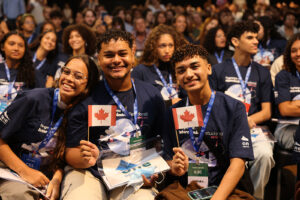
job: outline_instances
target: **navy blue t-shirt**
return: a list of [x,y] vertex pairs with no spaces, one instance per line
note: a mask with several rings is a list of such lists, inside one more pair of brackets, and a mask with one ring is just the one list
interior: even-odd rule
[[[211,112],[205,133],[203,141],[200,147],[200,155],[205,155],[209,162],[208,164],[209,168],[209,185],[219,185],[230,163],[230,158],[241,158],[247,160],[252,160],[254,159],[249,129],[244,105],[240,102],[220,92],[216,92],[215,100]],[[166,116],[166,123],[163,140],[164,140],[164,156],[166,160],[172,160],[174,153],[172,149],[178,146],[175,133],[174,122],[171,109],[170,109]],[[189,133],[188,129],[181,129],[177,130],[180,147],[185,142],[190,139]],[[171,107],[174,108],[185,107],[187,99],[184,99]],[[186,186],[187,182],[187,174],[179,179],[183,186]],[[200,132],[200,128],[194,128],[193,130],[195,138],[198,138]],[[201,106],[203,118],[204,118],[208,105]]]
[[[17,95],[19,91],[31,89],[26,86],[24,82],[14,82],[16,79],[18,71],[17,69],[9,69],[10,75],[10,82],[8,82],[8,78],[6,72],[5,65],[4,63],[0,63],[0,114],[6,108]],[[43,87],[42,85],[42,81],[40,77],[41,76],[39,72],[35,70],[35,87]],[[13,86],[10,90],[10,84],[13,84]],[[8,94],[10,99],[8,102]]]
[[[218,64],[218,61],[215,55],[216,54],[213,54],[209,53],[208,58],[208,60],[209,64],[213,65]],[[227,59],[232,57],[233,53],[232,51],[225,49],[224,52],[223,59],[222,57],[222,62],[223,62]],[[218,56],[220,56],[220,52],[218,52]]]
[[[282,70],[276,75],[275,80],[275,101],[276,105],[278,105],[283,102],[288,101],[300,100],[300,81],[297,77],[297,76],[285,70]],[[291,119],[294,117],[289,117],[285,119]],[[281,116],[280,116],[280,118],[285,118]]]
[[[259,64],[255,62],[252,62],[251,67],[252,65],[251,72],[247,85],[246,96],[246,103],[251,104],[248,114],[249,116],[261,110],[261,103],[268,102],[273,103],[273,88],[270,73],[268,69],[263,67]],[[231,59],[227,59],[226,61],[220,64],[214,65],[212,68],[212,74],[209,78],[210,84],[212,88],[218,91],[230,93],[234,96],[242,98],[243,97],[242,92],[241,85]],[[249,66],[239,66],[240,73],[244,81]]]
[[[10,147],[15,154],[20,157],[23,153],[27,154],[35,149],[45,137],[49,127],[51,119],[52,111],[52,107],[54,92],[53,88],[49,89],[43,88],[36,88],[38,89],[29,90],[20,92],[12,103],[6,109],[0,116],[0,136]],[[45,147],[39,150],[43,158],[48,158],[56,144],[56,137],[53,137]],[[61,109],[57,108],[54,119],[54,123],[58,120],[62,113]],[[42,159],[41,165],[45,166],[49,161],[49,159]]]
[[[138,118],[137,122],[145,139],[149,139],[161,134],[163,130],[163,121],[165,106],[162,98],[156,88],[147,83],[135,79],[136,94],[138,103]],[[100,81],[90,96],[76,106],[72,110],[68,116],[68,121],[66,141],[66,148],[78,147],[80,140],[87,140],[88,132],[88,105],[116,105],[114,101],[105,88],[103,81]],[[114,92],[124,106],[133,117],[133,107],[135,96],[134,90],[132,89],[122,92]],[[106,135],[105,131],[110,127],[90,127],[90,141],[98,146],[100,137]],[[126,116],[118,107],[116,113],[117,125],[119,119],[126,118]],[[89,169],[93,174],[95,176],[99,178],[99,174],[97,170],[97,166],[96,165]]]
[[[161,91],[164,86],[162,81],[161,80],[154,67],[154,65],[150,66],[146,66],[142,64],[140,64],[133,68],[132,72],[132,76],[134,79],[138,79],[146,82],[149,83],[155,87],[160,91]],[[170,82],[169,76],[171,73],[171,72],[169,64],[164,64],[167,66],[165,67],[159,67],[159,69],[164,79],[165,79],[168,85]],[[179,87],[177,92],[179,97],[182,98],[186,97],[187,96],[185,91],[181,88]],[[174,80],[172,80],[173,84],[173,88],[176,83],[174,83]],[[162,64],[160,65],[165,65],[161,62]]]

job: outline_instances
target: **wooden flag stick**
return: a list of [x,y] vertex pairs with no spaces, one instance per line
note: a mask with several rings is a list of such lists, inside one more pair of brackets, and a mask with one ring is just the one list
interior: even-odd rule
[[88,127],[88,142],[90,137],[89,136],[90,136],[89,129],[89,125]]
[[177,146],[180,147],[178,133],[176,129],[175,128],[175,133],[177,142]]

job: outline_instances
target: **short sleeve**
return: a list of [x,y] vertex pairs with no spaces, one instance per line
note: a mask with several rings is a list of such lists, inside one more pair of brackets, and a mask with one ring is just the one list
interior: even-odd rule
[[0,130],[1,138],[5,140],[12,136],[10,135],[20,130],[25,122],[27,117],[30,117],[32,112],[34,112],[34,105],[33,101],[28,98],[28,96],[26,92],[20,92],[14,100],[4,111],[0,116]]
[[275,99],[276,104],[279,104],[286,101],[290,101],[291,100],[290,87],[290,78],[286,75],[288,75],[288,72],[283,71],[276,75],[275,80],[275,90],[276,94]]
[[242,158],[248,160],[254,160],[252,145],[249,127],[246,114],[245,107],[241,102],[237,102],[233,115],[233,124],[229,140],[229,157],[232,158]]
[[88,130],[88,112],[86,107],[82,104],[78,104],[68,115],[67,125],[66,140],[66,147],[70,148],[74,147],[79,146],[80,140],[86,139],[87,138]]
[[264,69],[263,73],[264,75],[260,77],[261,81],[260,88],[261,86],[260,94],[261,92],[261,103],[266,102],[272,102],[273,100],[273,87],[271,79],[271,77],[270,73],[268,69]]

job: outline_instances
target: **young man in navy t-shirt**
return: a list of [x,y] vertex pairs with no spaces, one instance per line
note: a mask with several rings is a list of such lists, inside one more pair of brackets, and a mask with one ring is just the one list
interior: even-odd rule
[[[90,96],[75,107],[68,117],[68,125],[66,139],[66,160],[69,165],[76,169],[66,174],[62,192],[64,199],[108,199],[97,168],[97,161],[99,154],[99,139],[105,137],[109,131],[125,131],[121,128],[130,127],[134,130],[140,130],[141,136],[145,139],[152,139],[162,133],[164,110],[165,106],[162,98],[158,90],[151,85],[138,80],[131,79],[131,70],[134,64],[133,38],[131,34],[123,31],[107,31],[101,38],[98,44],[98,61],[103,73],[103,80],[100,81]],[[88,139],[88,105],[116,105],[116,126],[89,127],[89,142]],[[134,198],[153,199],[154,197],[151,190],[141,189],[129,198]],[[124,188],[118,189],[110,191],[110,199],[119,199]],[[149,180],[143,177],[145,185],[150,185],[153,180]],[[75,178],[84,179],[84,183]],[[102,142],[101,145],[109,145]]]
[[[218,185],[218,188],[212,199],[226,199],[236,187],[244,172],[245,168],[245,161],[253,159],[252,145],[250,135],[245,108],[242,103],[222,93],[213,91],[210,87],[208,77],[211,73],[211,66],[207,60],[208,54],[205,49],[199,46],[189,44],[175,51],[172,60],[175,66],[175,73],[178,84],[187,91],[188,97],[183,99],[171,108],[177,108],[200,104],[205,124],[201,127],[179,129],[175,131],[174,121],[172,115],[172,110],[170,109],[166,116],[166,123],[164,133],[164,156],[171,168],[169,173],[173,179],[178,179],[184,187],[191,178],[203,184],[206,175],[202,176],[199,172],[207,166],[208,172],[208,186]],[[199,140],[203,134],[203,140],[198,144],[193,142]]]
[[[248,117],[248,125],[251,130],[252,138],[256,135],[263,134],[263,132],[269,130],[262,124],[271,118],[271,105],[273,98],[273,90],[270,73],[268,69],[255,62],[253,62],[251,56],[257,52],[257,46],[258,44],[257,35],[259,28],[258,24],[248,21],[245,21],[234,24],[228,36],[228,39],[235,48],[235,51],[233,57],[220,64],[214,65],[210,79],[211,87],[237,99],[244,103]],[[254,161],[250,163],[250,174],[254,187],[254,196],[259,199],[264,199],[264,188],[269,179],[271,169],[274,165],[273,154],[273,144],[268,141],[258,141],[253,143]]]

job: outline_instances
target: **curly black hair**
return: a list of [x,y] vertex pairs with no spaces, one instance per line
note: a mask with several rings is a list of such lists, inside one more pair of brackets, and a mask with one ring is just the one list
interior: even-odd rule
[[112,40],[116,40],[114,41],[121,40],[127,42],[130,48],[132,49],[134,40],[134,38],[132,34],[128,32],[120,30],[116,30],[112,29],[107,31],[99,37],[97,44],[97,52],[100,52],[101,50],[102,43],[107,44]]
[[215,54],[213,53],[219,48],[216,45],[215,41],[216,35],[218,30],[223,30],[224,34],[225,33],[224,29],[220,26],[217,26],[217,27],[210,29],[207,33],[205,37],[203,45],[207,51],[211,54]]
[[42,39],[46,34],[50,32],[54,34],[55,34],[56,38],[55,49],[54,49],[48,53],[46,57],[47,61],[49,61],[49,63],[53,63],[51,62],[57,57],[58,53],[58,39],[56,33],[52,31],[45,31],[45,32],[40,34],[36,40],[31,44],[29,48],[30,48],[31,51],[36,52],[38,48],[40,45],[40,43]]
[[34,88],[35,86],[35,70],[33,66],[32,57],[27,45],[27,43],[24,36],[20,33],[16,31],[12,31],[8,33],[7,33],[1,41],[1,53],[4,57],[6,57],[5,53],[2,49],[3,48],[6,41],[10,36],[15,35],[21,37],[24,42],[24,47],[25,49],[23,57],[20,59],[20,63],[18,67],[18,73],[16,78],[16,82],[24,82],[26,88]]
[[151,31],[146,40],[144,49],[143,54],[139,62],[140,63],[145,65],[150,66],[159,62],[159,59],[157,51],[157,45],[158,41],[163,34],[170,34],[174,41],[174,49],[176,49],[181,46],[187,43],[187,42],[182,35],[177,32],[173,27],[167,25],[161,24],[156,27]]
[[296,33],[298,34],[294,34],[288,41],[283,55],[284,55],[284,63],[283,68],[287,71],[293,74],[294,75],[296,75],[296,66],[294,62],[292,61],[291,56],[291,48],[295,41],[300,40],[300,33]]
[[96,39],[96,35],[95,34],[87,25],[81,24],[74,24],[76,25],[71,25],[69,26],[64,30],[62,38],[63,50],[66,54],[70,54],[70,56],[73,52],[73,50],[69,44],[69,38],[72,31],[77,31],[86,43],[85,52],[87,55],[92,56],[94,55],[96,47],[96,42],[95,44]]
[[175,50],[175,51],[171,59],[171,61],[175,66],[175,64],[184,60],[188,58],[191,58],[195,56],[199,56],[204,59],[207,60],[208,60],[208,53],[205,48],[200,45],[188,44],[187,44],[183,46]]
[[227,36],[227,40],[234,46],[231,41],[231,40],[233,37],[238,38],[240,38],[242,34],[244,34],[246,32],[258,33],[259,29],[259,25],[253,21],[241,21],[236,23],[231,27],[229,32]]

